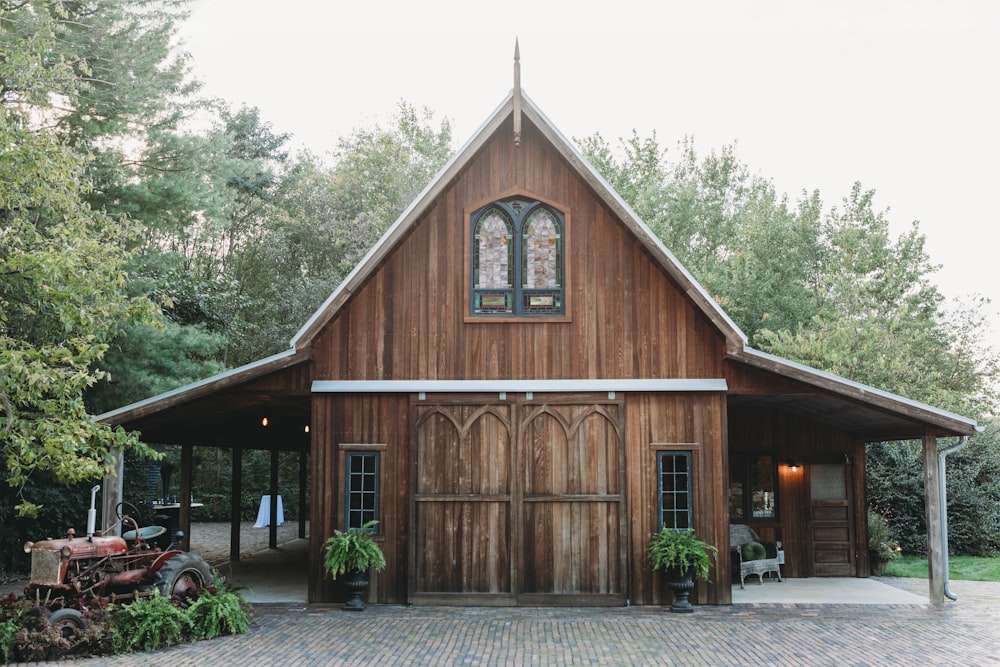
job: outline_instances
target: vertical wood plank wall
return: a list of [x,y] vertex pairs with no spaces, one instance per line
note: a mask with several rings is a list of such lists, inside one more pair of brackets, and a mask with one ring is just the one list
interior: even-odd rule
[[[810,496],[807,469],[810,464],[849,462],[851,466],[855,556],[858,576],[868,576],[865,476],[865,445],[848,434],[825,425],[773,409],[729,407],[729,453],[770,455],[778,458],[779,516],[777,521],[751,522],[751,526],[766,541],[782,540],[786,561],[782,573],[790,577],[810,577],[808,519]],[[800,467],[795,471],[787,464],[793,459]]]
[[[524,122],[520,149],[514,149],[509,127],[502,127],[443,192],[371,277],[349,299],[313,343],[314,380],[605,378],[722,378],[725,341],[705,315],[695,307],[631,233],[549,145],[530,122]],[[545,199],[567,214],[567,285],[568,321],[465,322],[466,286],[465,209],[513,192]],[[635,602],[663,600],[643,562],[645,542],[655,523],[655,458],[650,442],[696,442],[698,528],[704,538],[716,542],[726,529],[724,421],[724,395],[629,396],[626,435],[630,574]],[[384,516],[391,517],[391,525],[385,526],[386,554],[391,569],[376,577],[368,599],[380,602],[403,602],[406,592],[407,473],[410,431],[405,396],[313,397],[313,550],[317,554],[322,542],[340,522],[340,442],[380,442],[386,445],[382,479]],[[323,579],[318,558],[309,579],[317,597],[330,600],[335,588]],[[713,588],[697,590],[698,600],[723,603],[729,595]]]

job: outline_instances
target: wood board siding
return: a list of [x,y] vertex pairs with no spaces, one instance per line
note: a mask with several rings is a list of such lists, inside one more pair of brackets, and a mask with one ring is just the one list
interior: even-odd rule
[[700,539],[719,547],[718,568],[711,573],[712,584],[698,583],[691,599],[703,604],[731,604],[731,591],[727,577],[717,573],[729,571],[728,545],[728,497],[725,483],[728,458],[725,443],[725,395],[720,395],[678,394],[630,394],[626,396],[626,459],[628,463],[627,487],[629,541],[630,599],[633,604],[668,604],[673,600],[662,574],[650,572],[644,551],[649,537],[658,529],[656,463],[656,452],[663,450],[692,451],[694,529]]
[[[521,148],[515,150],[502,131],[484,146],[395,247],[385,253],[379,268],[344,301],[335,315],[312,342],[313,380],[465,379],[722,378],[725,341],[717,328],[653,259],[642,244],[527,122]],[[561,571],[556,566],[560,553],[585,546],[553,537],[531,563],[550,563],[532,574],[543,597],[568,588],[588,591],[576,600],[582,604],[610,594],[642,604],[669,601],[669,592],[645,565],[645,543],[656,522],[655,442],[696,442],[696,525],[702,538],[718,544],[729,535],[720,513],[727,507],[722,481],[725,469],[725,399],[720,393],[618,398],[636,403],[617,417],[623,421],[620,502],[594,498],[536,503],[522,515],[505,512],[502,498],[448,502],[429,492],[416,504],[407,494],[413,480],[407,472],[417,429],[402,407],[413,397],[314,396],[313,413],[324,411],[325,425],[313,431],[314,549],[339,524],[339,496],[326,488],[341,485],[336,448],[342,442],[384,442],[383,489],[392,489],[392,520],[385,530],[388,570],[373,579],[370,601],[404,603],[410,593],[437,588],[460,591],[443,595],[466,595],[465,590],[503,590],[509,584],[499,572],[507,558],[512,563],[511,596],[532,594],[515,586],[529,575],[517,562],[528,559],[527,545],[517,542],[519,522],[563,522],[574,526],[570,532],[590,535],[610,524],[621,532],[603,535],[585,543],[597,564],[593,570]],[[466,321],[466,207],[514,193],[541,198],[567,213],[567,321]],[[458,557],[470,548],[490,555],[479,570],[437,579],[426,560]],[[421,523],[459,525],[469,539],[449,544],[420,543],[408,527]],[[694,597],[709,604],[729,602],[728,586],[700,585]],[[326,582],[318,596],[330,600],[335,587]],[[505,553],[497,536],[510,533],[510,551]],[[323,573],[316,564],[310,581],[318,583]],[[515,460],[507,474],[517,483]]]
[[[521,149],[514,149],[502,134],[487,144],[462,173],[436,200],[398,246],[386,254],[382,266],[352,295],[314,342],[315,379],[432,379],[652,377],[687,378],[721,377],[724,340],[712,323],[690,302],[636,238],[554,151],[546,150],[536,130],[526,122]],[[465,207],[515,192],[538,196],[570,211],[567,251],[567,304],[572,314],[569,322],[465,322],[467,254],[465,244]],[[510,164],[529,164],[518,183]]]
[[[856,566],[852,571],[859,576],[869,576],[866,542],[868,529],[862,518],[866,516],[865,475],[865,444],[845,432],[817,422],[776,409],[762,408],[728,407],[729,448],[731,453],[772,455],[778,461],[779,513],[776,521],[754,521],[749,524],[766,541],[781,540],[786,554],[786,562],[782,569],[783,576],[796,577],[812,576],[811,564],[813,557],[808,518],[811,512],[808,467],[813,464],[846,463],[850,466],[852,533],[851,537],[853,556]],[[799,467],[792,471],[790,464],[793,460]]]

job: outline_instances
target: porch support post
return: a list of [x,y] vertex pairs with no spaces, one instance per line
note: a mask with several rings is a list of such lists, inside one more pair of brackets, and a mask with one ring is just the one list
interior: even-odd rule
[[273,549],[277,548],[277,513],[278,491],[278,473],[279,453],[277,449],[272,449],[270,463],[270,494],[271,498],[270,505],[269,530],[269,548]]
[[237,562],[240,558],[242,509],[241,505],[242,493],[242,459],[243,449],[235,446],[232,451],[231,478],[230,520],[231,524],[230,547],[230,562]]
[[301,539],[306,537],[305,520],[306,522],[306,501],[307,467],[307,454],[304,450],[299,453],[299,486],[298,515],[299,519],[298,536]]
[[[115,458],[114,466],[115,470],[114,474],[106,476],[103,480],[102,509],[102,521],[103,527],[102,534],[109,535],[121,535],[121,525],[116,525],[117,521],[116,511],[118,504],[123,502],[124,456],[121,450],[114,450],[113,454]],[[108,530],[114,525],[114,530]]]
[[941,552],[942,534],[940,506],[939,478],[940,474],[937,444],[937,438],[926,434],[922,440],[923,449],[925,504],[925,512],[927,528],[927,549],[929,573],[929,601],[935,605],[943,605],[945,576],[943,556]]
[[179,504],[179,530],[183,531],[184,536],[180,543],[181,550],[190,551],[191,538],[190,534],[191,524],[191,509],[193,466],[193,444],[184,444],[181,450],[181,474]]

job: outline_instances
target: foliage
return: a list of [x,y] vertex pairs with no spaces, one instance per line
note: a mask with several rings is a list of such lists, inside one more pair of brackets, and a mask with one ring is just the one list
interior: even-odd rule
[[900,545],[892,536],[891,530],[885,517],[869,508],[867,515],[868,537],[868,548],[870,560],[876,574],[882,574],[885,570],[886,564],[900,557]]
[[6,486],[0,487],[0,542],[0,572],[24,574],[30,571],[30,557],[23,552],[22,545],[27,541],[37,541],[41,539],[64,537],[68,528],[75,527],[78,534],[84,534],[91,483],[63,484],[53,480],[49,474],[37,473],[23,486],[23,494],[41,506],[36,517],[21,516],[16,509],[17,490]]
[[647,555],[650,566],[654,571],[665,571],[672,568],[678,568],[682,570],[691,569],[695,579],[709,581],[709,572],[717,557],[717,550],[714,546],[697,539],[693,530],[674,530],[665,526],[658,532],[653,534],[647,544]]
[[[73,14],[82,7],[77,3],[36,1],[13,5],[0,22],[0,171],[0,316],[0,456],[4,457],[5,481],[18,492],[17,512],[24,517],[36,515],[40,506],[23,493],[32,476],[45,471],[61,484],[96,479],[111,471],[111,450],[143,449],[136,436],[90,420],[81,395],[105,376],[91,365],[103,357],[109,341],[121,328],[151,319],[154,309],[148,298],[126,294],[124,269],[138,230],[126,219],[113,219],[88,205],[86,198],[93,193],[89,153],[73,149],[74,133],[66,129],[82,91],[94,92],[107,78],[94,70],[107,64],[83,43],[98,21]],[[79,116],[80,122],[97,122],[93,114]]]
[[763,544],[756,542],[749,542],[742,547],[742,560],[747,561],[759,560],[766,557],[766,550]]
[[68,653],[88,654],[99,654],[105,652],[107,647],[102,640],[110,621],[107,612],[99,605],[82,611],[82,616],[87,624],[86,630],[74,632],[73,636],[65,637],[54,631],[49,622],[49,612],[29,599],[19,598],[11,594],[0,600],[0,655],[4,662],[36,662],[64,659]]
[[324,543],[324,567],[334,580],[346,572],[367,572],[371,567],[380,572],[385,568],[386,562],[382,551],[373,538],[374,529],[378,522],[373,520],[368,522],[359,528],[350,528],[345,531],[335,529],[333,535]]
[[[977,295],[948,306],[932,280],[937,268],[927,258],[924,238],[916,222],[898,236],[891,235],[888,212],[875,209],[873,192],[856,183],[837,206],[825,207],[818,192],[804,193],[793,203],[775,192],[772,182],[751,172],[738,158],[732,146],[699,157],[691,139],[684,139],[672,161],[654,136],[642,139],[635,133],[616,148],[596,134],[580,143],[585,155],[737,323],[753,345],[771,353],[928,404],[981,419],[996,412],[1000,374],[997,352],[986,343],[988,302]],[[949,518],[952,548],[965,553],[997,552],[1000,498],[997,488],[995,436],[976,436],[968,448],[949,459]],[[920,444],[883,443],[869,446],[868,495],[873,507],[889,519],[904,550],[912,554],[926,551]]]
[[[948,505],[948,525],[950,552],[980,556],[993,556],[1000,552],[1000,433],[994,423],[985,432],[970,439],[967,447],[947,457],[946,474]],[[922,448],[918,442],[871,443],[867,451],[867,494],[870,507],[887,519],[892,529],[893,539],[898,541],[905,554],[926,555],[926,531]]]
[[224,635],[246,633],[249,629],[249,617],[245,603],[240,596],[224,587],[224,581],[217,578],[213,585],[200,592],[198,598],[185,610],[191,622],[192,637],[198,640],[209,639]]
[[123,606],[116,611],[113,641],[116,652],[151,651],[182,642],[192,629],[192,622],[184,610],[173,604],[170,599],[159,594],[158,590],[154,589],[153,594]]

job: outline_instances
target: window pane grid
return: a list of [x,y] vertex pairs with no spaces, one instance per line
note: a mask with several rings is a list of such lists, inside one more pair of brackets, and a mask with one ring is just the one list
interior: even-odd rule
[[345,524],[347,528],[359,528],[370,521],[378,519],[379,471],[379,452],[346,452],[346,492],[345,505],[346,511]]
[[494,203],[474,213],[470,222],[472,229],[471,258],[471,311],[472,315],[527,316],[542,316],[561,315],[565,312],[564,295],[564,252],[563,219],[557,212],[537,202],[511,199]]
[[672,529],[683,530],[693,527],[691,497],[690,452],[658,452],[659,523],[661,528],[665,526]]

